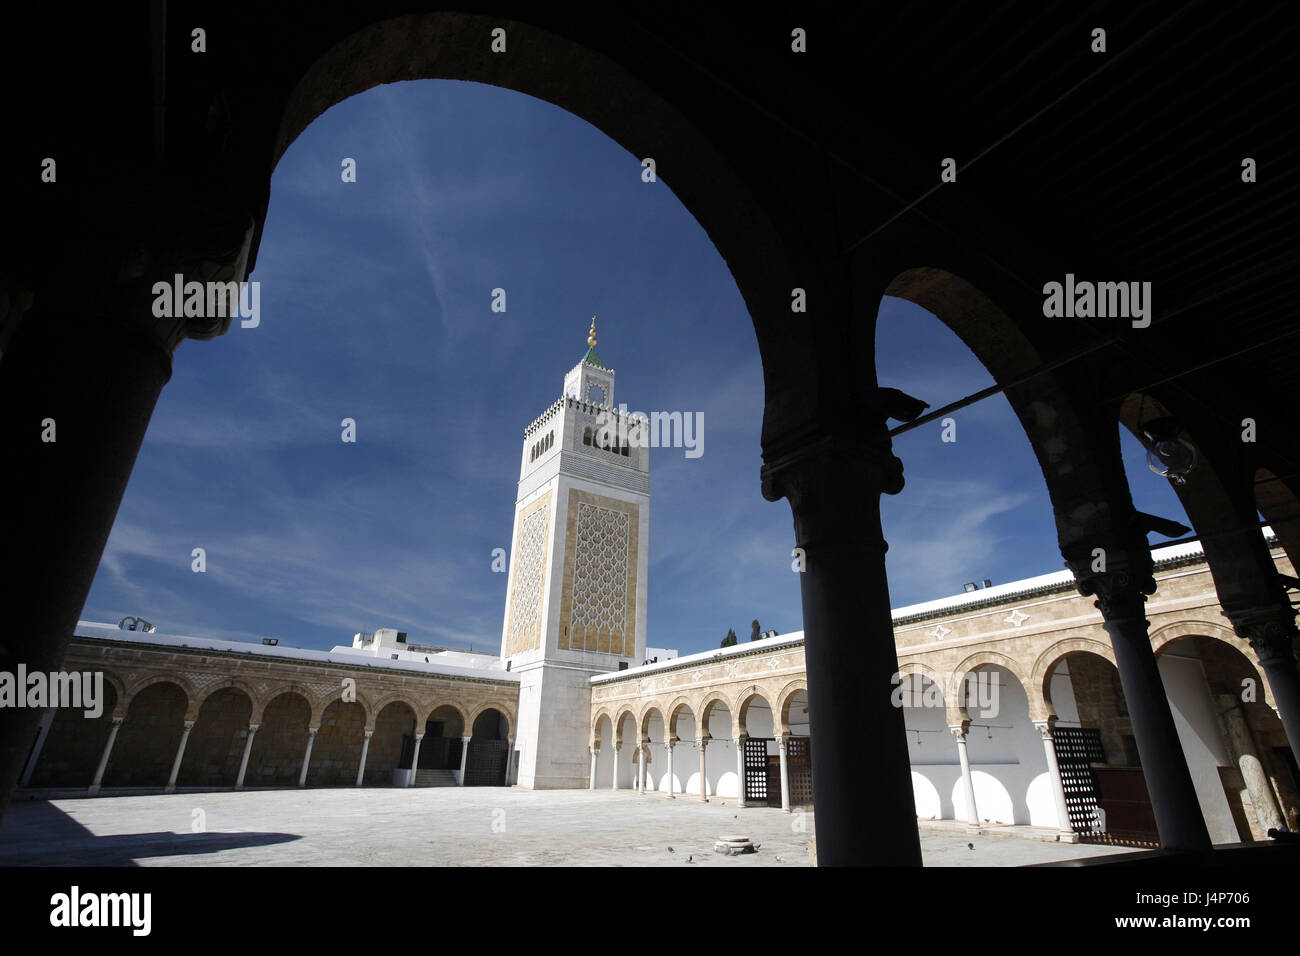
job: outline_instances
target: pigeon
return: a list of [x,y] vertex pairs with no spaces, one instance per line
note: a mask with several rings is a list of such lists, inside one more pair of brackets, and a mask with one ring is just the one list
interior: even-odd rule
[[778,855],[778,856],[774,857],[777,862],[784,862],[783,858]]
[[693,863],[693,855],[688,855],[688,859],[687,862],[689,863]]
[[667,847],[669,853],[673,853],[675,852],[673,847],[669,846]]
[[968,848],[971,850],[975,849],[974,848],[973,843],[968,843]]

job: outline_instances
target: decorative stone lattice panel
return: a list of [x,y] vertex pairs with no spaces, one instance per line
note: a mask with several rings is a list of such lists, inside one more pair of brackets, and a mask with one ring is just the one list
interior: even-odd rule
[[638,505],[573,489],[569,495],[564,582],[559,647],[629,656],[635,656],[636,638],[636,603],[639,514]]
[[577,552],[571,622],[573,626],[608,630],[622,633],[625,629],[629,525],[629,515],[587,504],[579,505]]
[[510,595],[509,628],[506,644],[506,656],[536,649],[540,645],[543,590],[547,567],[550,493],[548,492],[521,512],[515,547],[516,563],[514,580]]

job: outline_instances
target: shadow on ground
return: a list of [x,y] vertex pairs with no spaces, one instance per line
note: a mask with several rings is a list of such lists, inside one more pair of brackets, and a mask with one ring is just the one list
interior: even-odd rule
[[139,859],[208,854],[223,850],[282,844],[301,839],[297,835],[285,833],[198,833],[154,832],[98,836],[51,802],[34,802],[11,805],[0,827],[0,866],[136,866]]

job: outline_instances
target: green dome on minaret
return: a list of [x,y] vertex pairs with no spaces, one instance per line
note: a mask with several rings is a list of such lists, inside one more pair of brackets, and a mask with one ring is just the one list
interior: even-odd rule
[[593,315],[587,341],[589,347],[581,361],[601,368],[606,368],[595,349],[597,343],[595,327],[596,319]]

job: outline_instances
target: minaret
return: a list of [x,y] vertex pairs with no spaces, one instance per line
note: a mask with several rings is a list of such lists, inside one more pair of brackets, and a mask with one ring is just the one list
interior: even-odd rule
[[649,510],[649,448],[635,440],[637,423],[613,408],[615,373],[600,360],[593,316],[584,357],[565,375],[563,394],[524,431],[500,657],[520,676],[518,785],[535,788],[582,788],[589,782],[590,677],[642,662],[645,648]]

